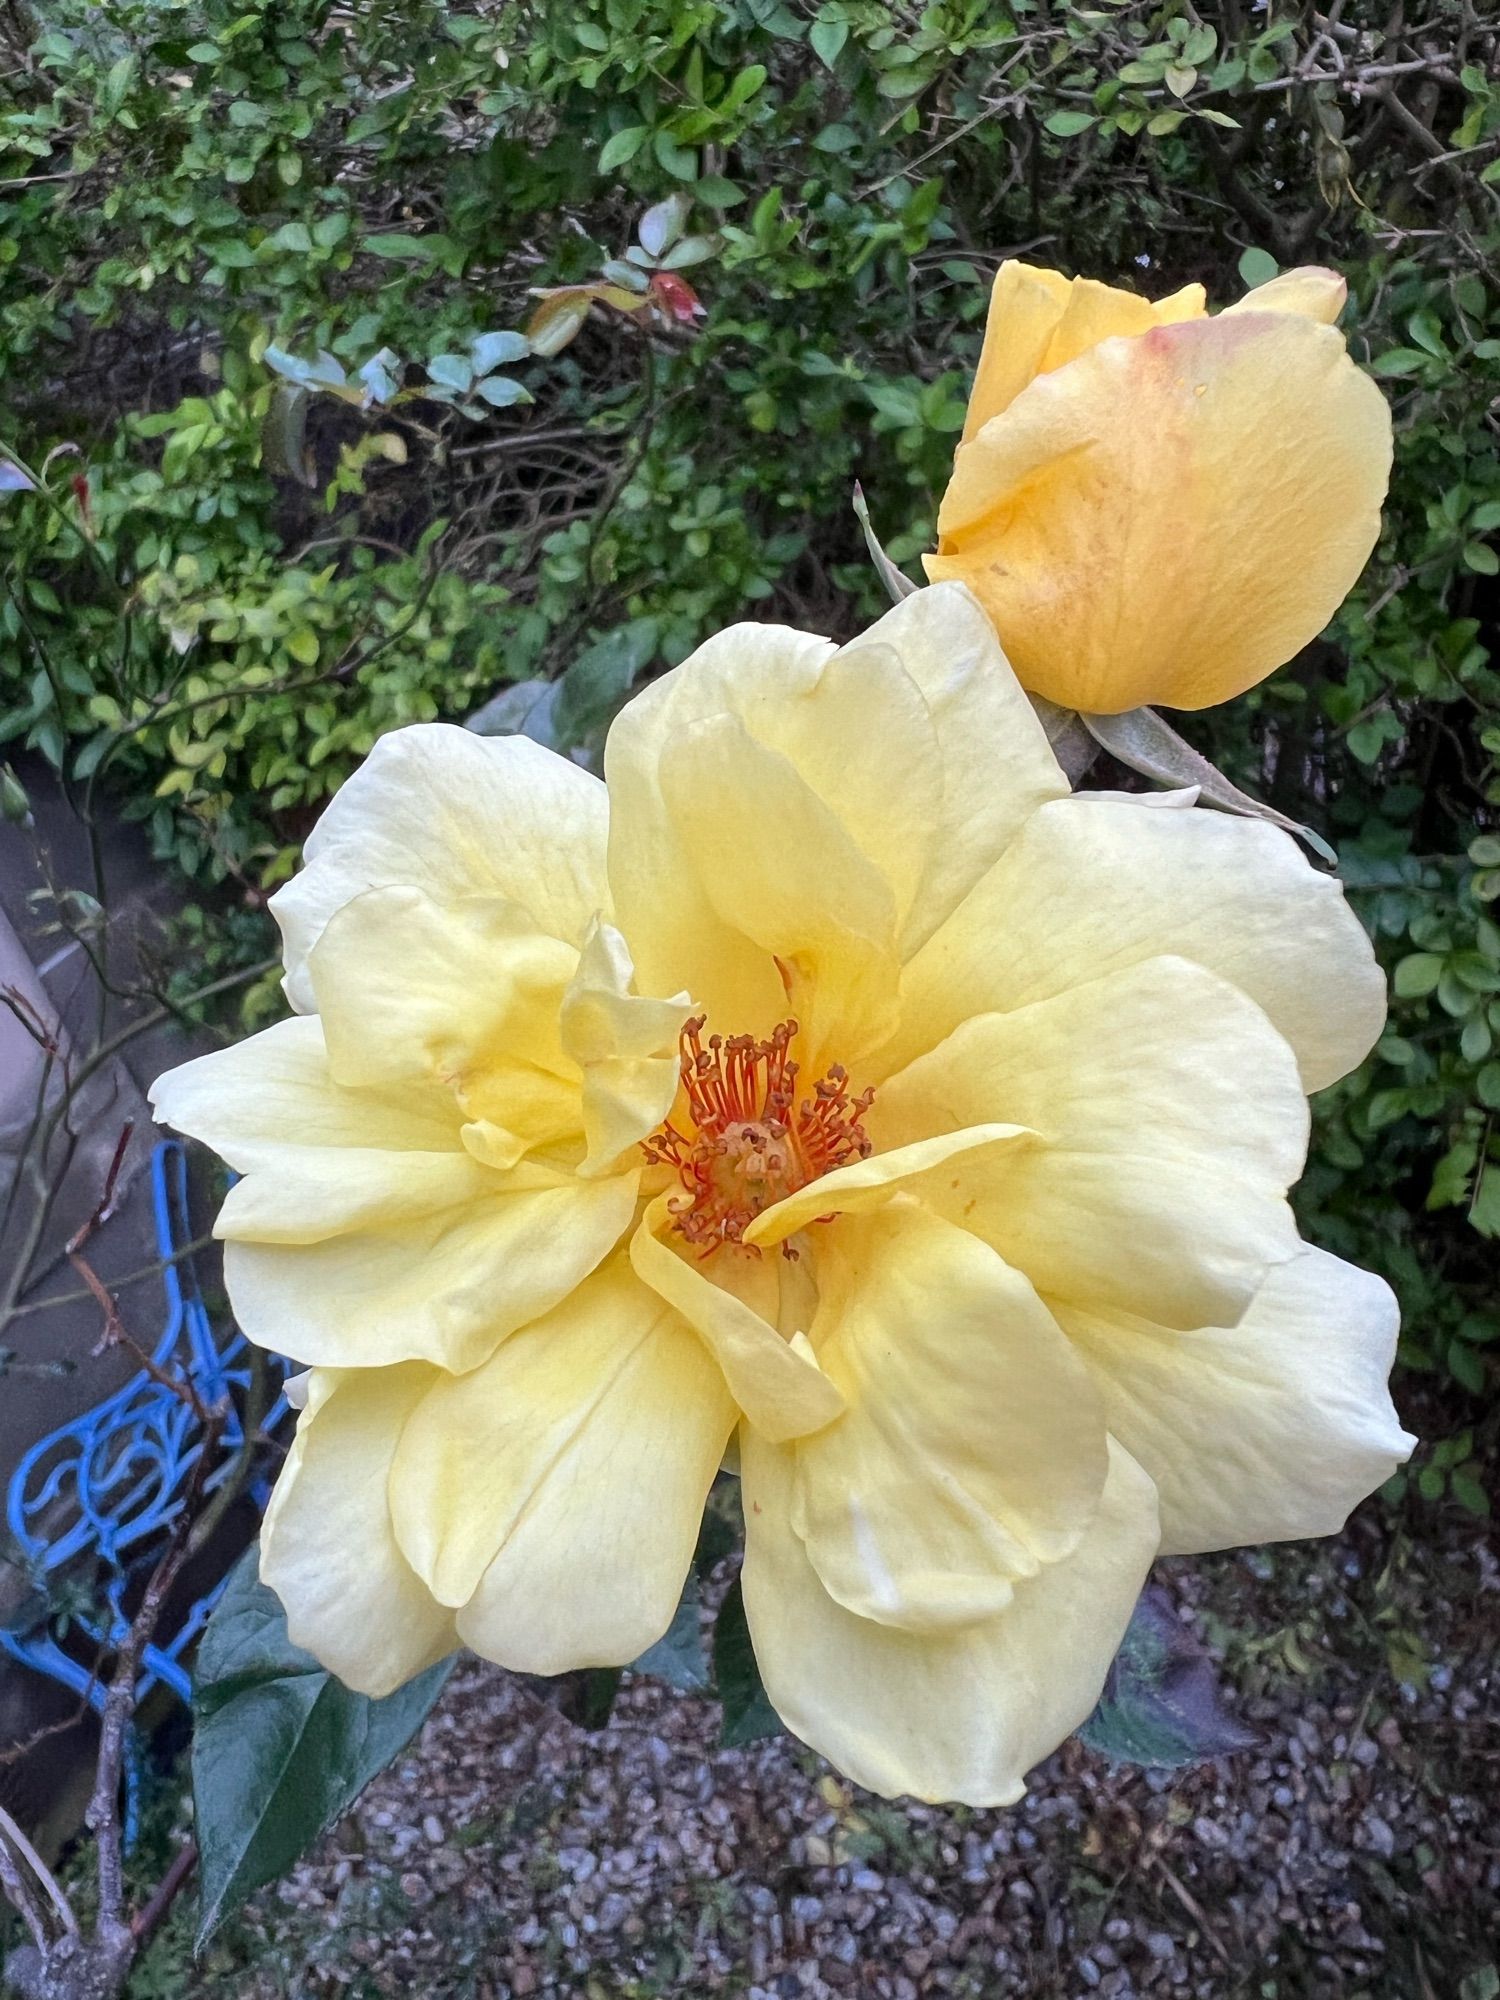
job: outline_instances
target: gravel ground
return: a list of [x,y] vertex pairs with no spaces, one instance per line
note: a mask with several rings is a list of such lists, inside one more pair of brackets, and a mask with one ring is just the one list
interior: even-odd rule
[[[1158,1580],[1221,1660],[1233,1708],[1262,1735],[1259,1749],[1181,1772],[1114,1767],[1074,1742],[1037,1771],[1025,1802],[1005,1812],[890,1805],[853,1790],[789,1739],[719,1750],[715,1707],[644,1680],[628,1683],[607,1728],[587,1734],[502,1671],[463,1665],[417,1743],[311,1859],[223,1935],[186,1990],[247,2000],[344,1994],[602,2000],[939,1996],[1288,1996],[1495,2000],[1500,1959],[1500,1735],[1500,1569],[1472,1519],[1425,1520],[1420,1544],[1388,1526],[1376,1506],[1340,1542],[1161,1566]],[[143,1991],[183,1993],[165,1979],[164,1944],[143,1965]]]

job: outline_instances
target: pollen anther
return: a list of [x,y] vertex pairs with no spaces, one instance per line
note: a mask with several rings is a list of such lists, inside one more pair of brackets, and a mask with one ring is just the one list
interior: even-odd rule
[[641,1146],[647,1161],[674,1168],[685,1193],[668,1201],[676,1230],[708,1256],[725,1244],[740,1245],[746,1228],[763,1210],[853,1159],[867,1157],[873,1147],[861,1124],[874,1099],[873,1087],[851,1097],[847,1071],[835,1063],[799,1104],[796,1097],[797,1062],[788,1054],[799,1029],[795,1019],[780,1023],[768,1038],[713,1035],[703,1042],[704,1016],[687,1021],[680,1038],[680,1074],[687,1107],[680,1126],[669,1119]]

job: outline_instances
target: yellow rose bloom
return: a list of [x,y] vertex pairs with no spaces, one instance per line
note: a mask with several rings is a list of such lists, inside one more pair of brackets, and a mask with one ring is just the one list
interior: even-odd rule
[[1154,304],[1128,292],[1008,260],[998,272],[963,436],[938,516],[939,550],[925,560],[929,579],[966,581],[986,608],[1020,680],[1032,692],[1084,713],[1111,714],[1150,704],[1193,710],[1226,701],[1264,679],[1322,630],[1357,579],[1377,539],[1392,455],[1390,411],[1377,387],[1350,359],[1335,325],[1346,291],[1337,273],[1312,267],[1282,274],[1211,319],[1197,284]]
[[1271,826],[1143,799],[1073,797],[975,599],[950,584],[917,593],[848,647],[774,626],[738,625],[634,699],[609,734],[605,784],[528,741],[423,725],[387,735],[324,813],[300,874],[274,898],[296,1018],[163,1076],[153,1094],[163,1120],[210,1143],[239,1174],[218,1220],[233,1306],[251,1338],[310,1366],[305,1410],[265,1521],[261,1572],[286,1606],[291,1634],[356,1689],[383,1694],[461,1642],[510,1668],[542,1673],[636,1659],[672,1620],[712,1479],[732,1448],[743,1478],[746,1614],[769,1695],[791,1729],[875,1791],[997,1804],[1089,1713],[1155,1554],[1332,1531],[1409,1449],[1385,1392],[1397,1317],[1385,1284],[1300,1243],[1285,1198],[1307,1142],[1306,1095],[1361,1060],[1384,1020],[1383,978],[1342,893]]

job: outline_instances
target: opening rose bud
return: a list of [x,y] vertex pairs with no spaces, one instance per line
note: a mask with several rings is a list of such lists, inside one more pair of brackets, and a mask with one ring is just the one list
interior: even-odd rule
[[998,273],[962,441],[938,517],[939,550],[925,560],[929,578],[966,581],[982,602],[1021,681],[1030,691],[1083,713],[1112,714],[1149,704],[1194,710],[1230,699],[1265,678],[1322,630],[1357,579],[1377,539],[1391,462],[1391,420],[1382,394],[1349,358],[1335,322],[1346,292],[1338,274],[1313,268],[1287,272],[1212,318],[1196,284],[1156,303],[1092,281],[1007,261]]

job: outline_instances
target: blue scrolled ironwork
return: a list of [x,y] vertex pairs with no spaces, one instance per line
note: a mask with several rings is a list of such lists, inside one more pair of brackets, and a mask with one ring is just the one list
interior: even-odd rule
[[[106,1691],[99,1664],[127,1636],[131,1587],[149,1570],[184,1507],[204,1445],[201,1426],[189,1402],[170,1388],[170,1380],[190,1383],[203,1406],[220,1406],[227,1412],[213,1463],[201,1482],[205,1497],[242,1471],[252,1376],[250,1349],[237,1328],[218,1341],[204,1304],[190,1250],[185,1153],[177,1141],[158,1143],[150,1162],[155,1231],[161,1262],[167,1319],[150,1357],[165,1382],[142,1369],[110,1396],[38,1441],[22,1458],[9,1483],[5,1512],[12,1557],[25,1568],[38,1590],[42,1615],[26,1628],[0,1629],[0,1650],[56,1680],[102,1713]],[[136,1701],[161,1687],[185,1702],[191,1693],[186,1660],[219,1594],[221,1584],[189,1606],[172,1631],[158,1631],[144,1651]],[[279,1392],[258,1428],[272,1431],[287,1409]],[[266,1495],[264,1471],[254,1466],[247,1488],[261,1502]],[[58,1610],[59,1585],[76,1585],[77,1608]],[[130,1782],[129,1818],[133,1820],[135,1782]]]

